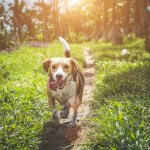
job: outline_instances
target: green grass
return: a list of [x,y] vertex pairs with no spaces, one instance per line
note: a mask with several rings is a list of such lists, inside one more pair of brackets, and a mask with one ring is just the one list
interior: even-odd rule
[[[90,132],[90,142],[87,144],[89,149],[101,150],[103,149],[114,150],[118,149],[119,150],[131,149],[135,150],[146,150],[150,149],[150,55],[144,51],[144,47],[143,40],[139,39],[130,42],[126,41],[124,45],[120,46],[115,46],[110,43],[96,43],[92,49],[93,56],[96,60],[97,76],[97,80],[96,87],[94,95],[93,108],[92,124],[94,127],[94,131]],[[126,56],[121,56],[121,51],[123,48],[127,48],[130,54]]]
[[[110,43],[102,43],[76,44],[72,44],[71,47],[72,56],[78,61],[80,69],[84,64],[82,49],[87,45],[91,47],[93,56],[96,60],[97,80],[93,103],[93,114],[91,122],[93,128],[90,134],[89,142],[85,149],[105,150],[108,149],[116,150],[114,149],[141,149],[145,150],[150,149],[150,122],[150,55],[144,51],[144,47],[143,40],[137,39],[138,40],[128,41],[126,40],[124,45],[120,46],[115,46]],[[46,86],[47,76],[43,69],[41,64],[43,60],[49,57],[59,57],[64,56],[62,46],[56,42],[51,44],[46,48],[36,48],[25,46],[23,46],[16,50],[10,53],[0,53],[0,131],[0,149],[37,149],[40,142],[40,135],[43,129],[43,124],[51,118],[51,113],[47,106]],[[130,54],[125,56],[121,56],[120,52],[123,48],[127,48]]]
[[[42,67],[42,61],[49,57],[65,57],[61,45],[57,43],[52,43],[49,47],[45,48],[36,48],[25,46],[23,46],[16,50],[10,53],[0,53],[0,150],[6,149],[10,149],[8,150],[15,149],[37,149],[40,141],[40,136],[39,136],[41,132],[43,127],[43,123],[47,121],[51,118],[51,113],[48,108],[46,92],[46,86],[47,76]],[[84,63],[82,50],[85,44],[81,45],[73,44],[71,47],[71,52],[73,57],[77,60],[80,67],[83,66]]]

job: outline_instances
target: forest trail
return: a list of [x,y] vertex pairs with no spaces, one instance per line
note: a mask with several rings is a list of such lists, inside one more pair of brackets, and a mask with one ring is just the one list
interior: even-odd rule
[[51,121],[48,121],[44,126],[44,127],[41,140],[41,144],[39,145],[39,149],[42,150],[79,150],[83,149],[81,148],[85,141],[88,129],[87,123],[86,119],[89,114],[90,116],[90,101],[92,98],[93,91],[94,87],[95,79],[95,66],[94,61],[91,54],[90,53],[88,48],[84,49],[85,65],[83,71],[83,72],[85,79],[85,85],[84,90],[82,103],[79,108],[78,113],[78,121],[76,126],[71,128],[68,128],[67,125],[71,115],[69,115],[68,119],[63,120],[60,124],[59,126],[55,126]]

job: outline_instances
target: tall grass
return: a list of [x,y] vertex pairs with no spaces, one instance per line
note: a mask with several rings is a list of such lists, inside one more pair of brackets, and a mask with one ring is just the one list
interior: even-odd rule
[[[39,136],[41,132],[43,127],[43,123],[47,121],[51,118],[51,113],[48,108],[47,102],[47,98],[45,90],[46,90],[46,84],[47,76],[42,67],[42,61],[49,57],[64,57],[63,51],[61,45],[57,43],[53,43],[46,48],[36,48],[25,46],[23,46],[10,53],[0,53],[0,150],[7,149],[37,149],[40,141],[40,136]],[[83,58],[83,52],[82,54],[83,45],[77,45],[73,44],[75,45],[71,45],[71,49],[72,55],[78,62],[80,67],[84,64]]]
[[[90,143],[88,143],[89,149],[96,149],[94,150],[103,149],[113,149],[111,150],[119,149],[126,150],[124,149],[142,150],[146,150],[150,149],[150,85],[150,55],[145,52],[143,48],[143,40],[139,39],[132,42],[128,42],[121,46],[114,46],[110,43],[103,43],[95,45],[93,49],[93,55],[97,62],[97,80],[95,92],[94,96],[93,111],[94,114],[91,119],[94,126],[94,131],[90,132]],[[131,54],[124,56],[121,55],[121,50],[126,47]]]

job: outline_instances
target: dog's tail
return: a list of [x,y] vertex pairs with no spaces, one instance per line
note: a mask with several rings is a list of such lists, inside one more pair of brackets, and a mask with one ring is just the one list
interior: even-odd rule
[[71,56],[70,53],[70,51],[69,46],[67,42],[64,38],[60,37],[59,36],[59,40],[62,44],[65,52],[65,57],[68,58]]

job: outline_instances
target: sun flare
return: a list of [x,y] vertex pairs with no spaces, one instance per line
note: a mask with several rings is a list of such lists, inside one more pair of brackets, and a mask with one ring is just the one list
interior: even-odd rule
[[70,0],[68,1],[70,6],[72,6],[81,2],[83,0]]

